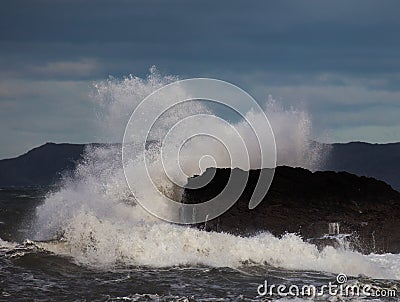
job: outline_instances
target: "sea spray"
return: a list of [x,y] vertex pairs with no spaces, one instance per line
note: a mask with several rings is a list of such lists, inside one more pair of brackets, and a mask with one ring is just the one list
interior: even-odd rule
[[[89,147],[86,151],[84,158],[78,165],[73,177],[64,179],[57,191],[49,193],[43,205],[37,207],[37,218],[34,231],[36,239],[63,238],[59,244],[41,243],[43,247],[53,252],[72,256],[77,262],[102,267],[109,267],[119,263],[130,265],[145,265],[158,267],[178,265],[192,265],[201,264],[219,267],[237,267],[247,263],[260,265],[267,264],[288,269],[342,272],[352,275],[363,274],[379,278],[400,278],[398,267],[378,260],[376,256],[365,256],[356,252],[328,247],[320,251],[314,245],[304,242],[301,238],[290,234],[279,239],[267,233],[248,238],[237,237],[227,234],[201,231],[160,221],[135,204],[135,200],[126,183],[121,162],[121,151],[119,145]],[[103,117],[101,130],[107,129],[109,141],[118,141],[122,136],[129,114],[140,101],[149,93],[176,79],[175,77],[162,77],[153,68],[150,75],[144,80],[133,76],[122,80],[112,79],[97,84],[97,99],[102,106]],[[268,103],[264,106],[277,137],[278,163],[315,169],[323,158],[322,154],[310,142],[311,124],[309,116],[304,112],[292,109],[285,111],[270,97]],[[210,111],[202,105],[194,108],[185,108],[185,113]],[[199,164],[197,157],[192,165],[200,169]],[[141,172],[132,170],[139,176]],[[161,183],[164,178],[160,176]]]

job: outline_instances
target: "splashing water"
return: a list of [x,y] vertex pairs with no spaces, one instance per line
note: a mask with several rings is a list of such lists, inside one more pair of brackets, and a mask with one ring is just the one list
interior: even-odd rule
[[[266,233],[247,238],[237,237],[227,234],[201,231],[186,227],[165,223],[148,214],[140,207],[135,205],[134,199],[126,183],[121,160],[120,145],[107,145],[87,148],[83,161],[77,167],[73,177],[63,180],[59,190],[48,194],[45,203],[37,208],[37,218],[34,230],[36,239],[42,240],[49,239],[62,235],[63,241],[58,243],[40,243],[43,248],[59,254],[71,256],[79,263],[107,267],[120,263],[128,265],[143,265],[156,267],[203,264],[216,267],[238,267],[246,263],[263,265],[267,264],[288,269],[325,271],[353,275],[363,274],[378,278],[400,278],[400,266],[394,263],[399,260],[397,254],[386,257],[373,255],[366,256],[356,252],[328,247],[320,252],[314,245],[304,242],[299,237],[289,234],[280,239]],[[153,67],[149,76],[145,79],[131,76],[122,80],[111,79],[96,84],[96,93],[94,99],[99,103],[103,118],[100,128],[106,140],[110,141],[122,139],[124,128],[131,112],[147,95],[166,84],[173,82],[178,78],[169,76],[162,77]],[[295,110],[284,110],[271,96],[264,107],[276,136],[278,164],[316,169],[323,159],[324,150],[317,150],[310,141],[311,120],[306,112]],[[183,114],[211,112],[204,104],[184,108]],[[197,159],[194,155],[193,168],[188,168],[186,173],[191,174],[201,172]],[[169,125],[174,119],[170,115],[165,125]],[[220,127],[219,123],[207,127]],[[196,155],[196,149],[188,150]],[[140,171],[132,171],[140,176]],[[164,180],[160,175],[159,182]],[[174,117],[181,118],[182,114]],[[240,126],[240,120],[236,126]]]

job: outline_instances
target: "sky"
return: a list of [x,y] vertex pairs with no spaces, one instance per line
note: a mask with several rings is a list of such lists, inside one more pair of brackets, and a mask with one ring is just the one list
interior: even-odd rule
[[400,141],[400,2],[387,0],[333,1],[318,0],[240,1],[188,1],[68,0],[7,0],[1,3],[0,20],[0,158],[14,157],[46,142],[68,142],[81,143],[98,141],[96,123],[97,115],[90,97],[94,83],[112,76],[119,78],[129,75],[145,76],[154,64],[162,74],[177,75],[181,78],[198,77],[210,77],[225,80],[237,85],[250,93],[261,102],[271,95],[286,107],[303,107],[312,115],[315,138],[335,142],[362,141],[382,143]]

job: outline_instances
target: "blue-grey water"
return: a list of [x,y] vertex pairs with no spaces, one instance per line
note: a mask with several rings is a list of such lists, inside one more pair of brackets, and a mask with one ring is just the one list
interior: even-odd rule
[[[335,266],[328,263],[312,265],[305,255],[296,259],[299,269],[287,269],[296,265],[290,255],[313,252],[308,243],[303,243],[296,237],[281,239],[270,237],[256,237],[244,244],[249,246],[233,245],[233,241],[240,242],[241,238],[228,235],[208,233],[200,231],[187,231],[180,227],[178,233],[196,237],[192,243],[187,237],[182,252],[179,240],[169,246],[164,241],[152,247],[152,242],[136,241],[141,250],[135,251],[135,242],[129,242],[128,251],[121,247],[116,257],[115,251],[101,250],[103,248],[113,248],[100,242],[102,237],[94,232],[91,233],[92,243],[85,238],[85,233],[79,233],[79,248],[68,242],[68,236],[45,242],[31,240],[35,230],[36,208],[44,203],[47,189],[1,189],[0,194],[0,301],[256,301],[282,299],[292,299],[293,296],[283,297],[275,292],[271,295],[260,296],[256,289],[264,283],[302,286],[309,285],[321,286],[330,282],[337,285]],[[357,274],[357,266],[352,267],[348,263],[348,284],[361,285],[369,284],[376,289],[383,289],[388,294],[397,294],[400,264],[397,255],[374,255],[364,256],[349,251],[345,256],[362,265],[371,265],[370,269],[360,267],[360,271],[368,274]],[[343,297],[333,296],[326,292],[321,296],[313,297],[313,300],[327,301],[368,299],[395,301],[397,297]],[[209,247],[201,252],[194,242],[207,240],[216,246],[216,242],[233,246],[219,246],[215,252]],[[323,261],[337,261],[345,251],[337,251],[336,256],[314,255],[316,263],[322,257],[334,257]],[[153,240],[154,225],[151,229],[133,229],[132,232],[147,232],[145,240]],[[291,247],[286,259],[273,254],[281,254]],[[172,253],[177,259],[168,259],[168,249],[175,249]],[[104,238],[115,236],[104,228]],[[256,247],[267,249],[256,253],[250,249]],[[275,241],[269,245],[259,242],[263,240]],[[265,255],[265,261],[259,262],[258,255]],[[164,237],[163,228],[158,228],[157,232]],[[235,266],[236,260],[236,255],[241,263]],[[323,265],[327,266],[325,270],[317,269]],[[307,295],[295,299],[309,299]],[[150,251],[146,255],[146,243]],[[215,241],[214,236],[222,236]],[[85,228],[94,227],[86,224]],[[199,244],[205,246],[207,241]]]

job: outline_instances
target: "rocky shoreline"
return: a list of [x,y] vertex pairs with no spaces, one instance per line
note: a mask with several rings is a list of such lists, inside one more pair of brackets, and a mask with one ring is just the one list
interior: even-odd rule
[[[330,244],[337,244],[338,238],[347,237],[350,246],[364,253],[374,252],[379,253],[391,252],[400,253],[400,193],[384,182],[373,178],[361,177],[345,172],[311,172],[305,169],[282,166],[276,168],[274,178],[268,193],[262,202],[253,210],[248,209],[248,203],[257,181],[260,170],[251,170],[245,190],[238,200],[229,210],[219,217],[196,226],[205,230],[232,233],[238,235],[252,235],[262,231],[268,231],[277,236],[281,236],[286,233],[297,233],[305,239],[321,245]],[[215,177],[205,186],[198,189],[185,189],[183,199],[184,203],[204,202],[216,196],[221,192],[229,178],[231,169],[214,169]],[[203,175],[188,180],[188,185],[195,180],[202,177],[212,169],[208,169]]]

